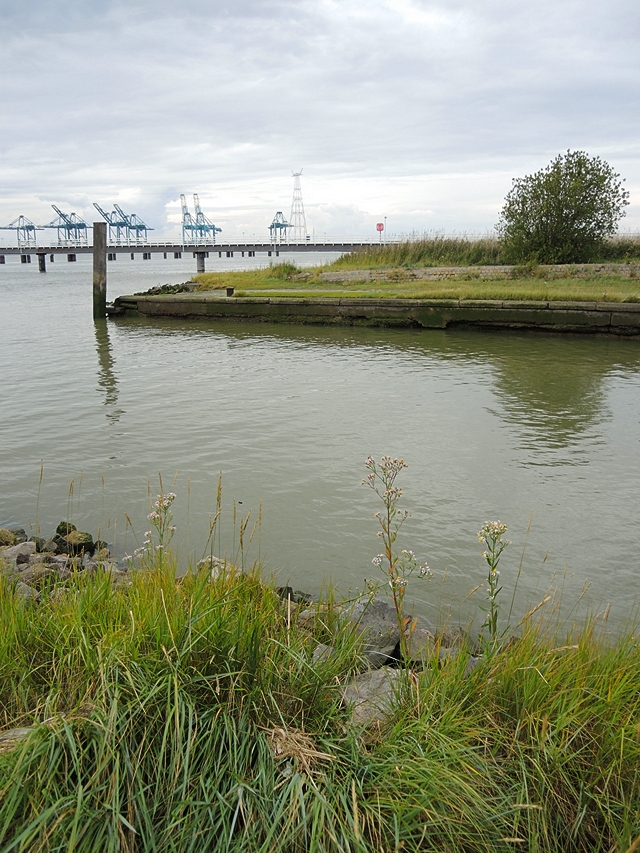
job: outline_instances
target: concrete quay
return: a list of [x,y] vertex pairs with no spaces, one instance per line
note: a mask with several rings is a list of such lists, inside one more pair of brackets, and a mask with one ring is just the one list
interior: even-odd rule
[[584,302],[529,302],[490,300],[466,300],[282,297],[233,297],[210,291],[156,295],[120,296],[107,311],[110,316],[138,316],[156,319],[173,318],[196,320],[236,320],[248,322],[284,322],[302,324],[320,324],[444,329],[458,327],[470,327],[511,330],[526,329],[555,332],[600,333],[630,336],[640,335],[640,303]]

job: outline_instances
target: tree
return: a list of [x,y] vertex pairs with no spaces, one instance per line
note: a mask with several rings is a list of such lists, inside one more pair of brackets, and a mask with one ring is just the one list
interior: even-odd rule
[[502,238],[506,259],[513,262],[561,263],[588,262],[597,258],[598,251],[605,240],[615,234],[619,221],[625,214],[624,207],[629,204],[629,193],[623,186],[623,181],[607,162],[598,157],[591,157],[584,151],[567,151],[566,155],[559,155],[545,168],[532,175],[514,179],[512,187],[506,197],[497,227],[498,235]]

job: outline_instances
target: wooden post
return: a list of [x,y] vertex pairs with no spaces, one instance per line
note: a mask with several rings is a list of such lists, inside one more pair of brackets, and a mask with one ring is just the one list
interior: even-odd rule
[[100,319],[106,317],[107,262],[106,257],[107,233],[107,222],[93,222],[93,315],[94,319]]

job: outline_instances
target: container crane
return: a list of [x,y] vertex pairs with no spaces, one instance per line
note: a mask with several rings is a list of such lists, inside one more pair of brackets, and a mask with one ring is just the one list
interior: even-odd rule
[[272,222],[269,227],[271,242],[276,243],[280,243],[286,240],[289,223],[284,217],[282,211],[277,211]]
[[22,215],[21,215],[6,226],[0,226],[0,230],[11,230],[16,231],[18,244],[19,247],[32,248],[36,248],[36,230],[43,230],[38,226]]
[[123,244],[123,234],[125,243],[129,242],[128,226],[128,222],[125,216],[120,214],[115,210],[108,213],[101,208],[96,202],[94,206],[105,220],[108,224],[108,228],[109,232],[108,241],[111,244],[119,245]]
[[[222,229],[216,226],[206,217],[201,208],[198,194],[193,194],[195,214],[195,227],[196,243],[208,243],[215,244],[216,238],[216,232],[220,233]],[[211,239],[209,240],[209,234]]]
[[62,212],[55,204],[50,205],[58,215],[54,220],[43,227],[46,228],[56,228],[58,232],[58,245],[78,246],[87,244],[87,238],[88,228],[87,224],[73,212],[69,214]]

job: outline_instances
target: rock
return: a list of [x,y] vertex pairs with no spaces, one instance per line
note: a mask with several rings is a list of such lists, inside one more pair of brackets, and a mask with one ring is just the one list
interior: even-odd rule
[[56,531],[56,535],[62,537],[66,537],[68,534],[77,530],[77,527],[73,524],[67,521],[63,521],[58,524]]
[[480,663],[480,659],[478,656],[470,655],[465,667],[464,676],[465,677],[469,676],[473,671]]
[[31,555],[35,553],[35,542],[24,542],[4,549],[0,554],[1,559],[5,562],[10,571],[16,568],[18,557],[22,559],[26,556],[27,562]]
[[103,541],[104,540],[97,539],[94,543],[96,550],[97,551],[104,550],[109,551],[109,547],[107,542]]
[[366,725],[378,721],[383,721],[395,705],[398,690],[400,686],[402,675],[401,670],[385,666],[379,669],[368,671],[355,676],[346,687],[343,692],[342,700],[345,705],[351,706],[351,714],[352,722],[356,725]]
[[408,635],[407,644],[408,657],[410,661],[415,663],[424,662],[430,657],[434,656],[436,639],[432,632],[423,628],[417,627]]
[[59,570],[57,566],[47,563],[42,562],[29,565],[25,570],[20,572],[19,581],[36,588],[46,578],[58,579],[60,576],[61,571],[66,573],[67,577],[69,573],[66,569]]
[[9,532],[13,534],[15,539],[15,543],[18,544],[26,542],[28,538],[25,530],[21,528],[10,528]]
[[0,528],[0,547],[7,546],[12,546],[16,544],[16,540],[14,535],[9,529],[5,528]]
[[36,727],[24,727],[0,732],[0,753],[8,751],[34,731]]
[[364,639],[363,654],[373,668],[380,667],[395,658],[395,653],[400,637],[396,613],[392,606],[381,600],[359,601],[345,610],[346,621],[342,623]]
[[330,658],[334,651],[333,647],[322,643],[317,645],[312,654],[312,663],[316,665],[324,662]]
[[94,555],[94,559],[99,562],[104,562],[109,561],[110,556],[110,552],[108,548],[100,548],[95,551]]
[[31,536],[28,541],[33,541],[36,545],[36,552],[41,553],[45,551],[45,545],[47,541],[43,537],[37,536]]
[[230,564],[228,563],[226,559],[211,555],[199,561],[197,565],[199,569],[210,569],[211,580],[215,580],[222,574],[224,574]]
[[285,600],[290,599],[293,603],[300,604],[310,604],[314,602],[314,597],[306,593],[299,590],[295,590],[290,586],[284,586],[282,587],[276,587],[275,590],[279,597]]
[[70,554],[75,555],[84,555],[86,554],[93,555],[95,548],[92,536],[90,534],[76,530],[73,530],[64,537]]
[[58,554],[58,544],[55,537],[46,541],[43,546],[42,551],[47,553]]
[[37,590],[21,581],[18,581],[15,585],[15,592],[18,598],[29,601],[30,600],[37,601],[39,598],[39,594]]
[[16,565],[18,566],[27,564],[28,565],[30,561],[30,554],[19,553],[16,557]]
[[[59,554],[68,553],[69,547],[67,542],[66,537],[56,533],[52,539],[53,547],[52,551]],[[46,544],[47,546],[51,543],[47,542]]]
[[470,651],[477,651],[476,643],[472,639],[469,633],[459,626],[448,627],[437,633],[437,638],[442,648],[451,648],[464,649]]

